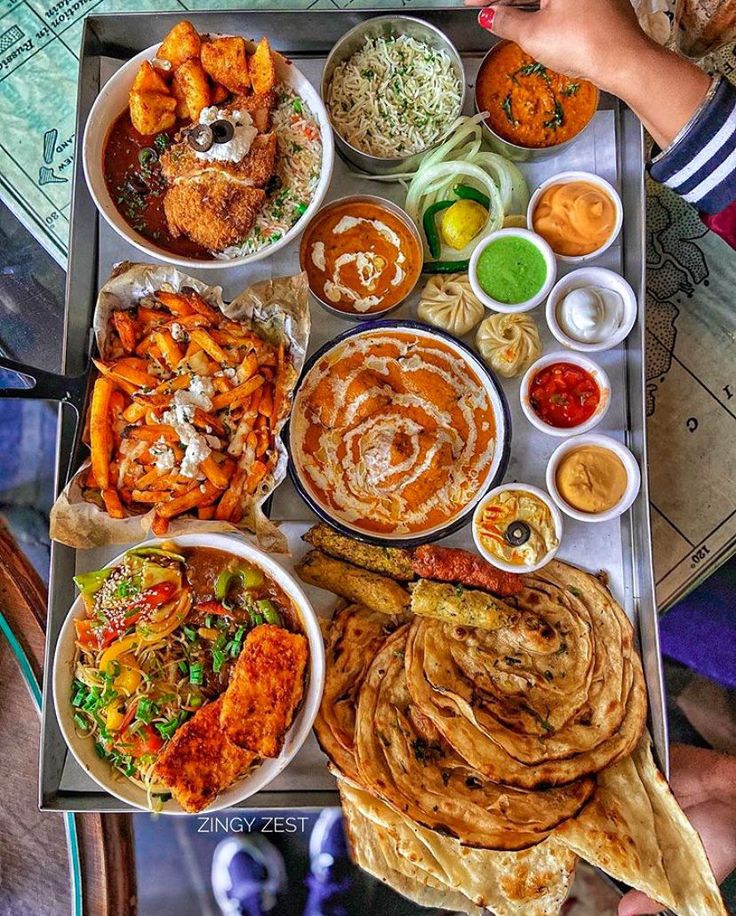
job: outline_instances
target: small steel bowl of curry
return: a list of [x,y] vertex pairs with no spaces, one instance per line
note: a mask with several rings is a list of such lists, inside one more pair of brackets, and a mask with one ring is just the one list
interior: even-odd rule
[[478,113],[487,111],[488,115],[483,124],[493,143],[504,155],[515,161],[546,158],[556,154],[579,136],[591,122],[598,108],[599,90],[591,82],[565,76],[546,67],[526,53],[514,42],[503,40],[493,45],[482,61],[475,81],[475,108]]
[[307,274],[310,291],[323,307],[342,318],[360,320],[384,316],[399,306],[413,290],[421,275],[423,260],[422,242],[416,227],[406,213],[392,201],[369,195],[356,195],[336,199],[319,210],[302,237],[300,248],[300,267]]

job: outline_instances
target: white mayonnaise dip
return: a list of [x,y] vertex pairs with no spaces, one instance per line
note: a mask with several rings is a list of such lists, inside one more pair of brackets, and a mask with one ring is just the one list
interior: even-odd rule
[[584,286],[570,291],[557,305],[557,319],[561,329],[571,338],[584,343],[601,343],[611,336],[621,325],[624,315],[624,302],[620,294],[615,290],[596,286]]
[[234,110],[229,113],[214,106],[202,109],[199,119],[199,123],[209,125],[218,120],[227,120],[233,125],[234,135],[230,140],[224,143],[213,143],[210,149],[205,152],[194,151],[196,156],[199,160],[214,161],[240,162],[247,154],[258,132],[248,111]]

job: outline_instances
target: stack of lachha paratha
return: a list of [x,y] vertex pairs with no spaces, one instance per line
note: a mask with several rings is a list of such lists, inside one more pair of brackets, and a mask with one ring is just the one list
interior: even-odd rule
[[315,730],[337,776],[353,854],[357,864],[420,904],[464,912],[545,916],[558,913],[568,894],[578,855],[684,916],[726,914],[701,843],[655,766],[645,726],[647,694],[629,620],[597,578],[555,560],[538,573],[524,577],[522,592],[504,600],[509,609],[491,628],[473,627],[426,616],[390,616],[353,602],[336,611],[327,635],[326,687]]

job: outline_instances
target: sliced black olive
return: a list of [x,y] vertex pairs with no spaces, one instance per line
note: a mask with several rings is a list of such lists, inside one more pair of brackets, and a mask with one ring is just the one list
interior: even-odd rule
[[268,181],[264,189],[266,194],[270,196],[276,192],[280,188],[282,183],[280,177],[274,173]]
[[232,139],[234,135],[234,126],[229,120],[223,119],[219,119],[210,124],[214,142],[220,144],[225,143]]
[[529,525],[525,522],[521,520],[516,520],[507,527],[505,534],[505,539],[511,546],[520,546],[526,543],[529,539],[531,535],[531,530]]
[[143,195],[147,195],[150,191],[149,187],[144,178],[134,172],[127,178],[127,183],[130,190],[136,194]]
[[198,152],[207,152],[212,146],[214,141],[213,132],[210,126],[205,124],[199,124],[192,127],[187,134],[187,141],[192,148]]
[[159,157],[157,151],[150,147],[145,147],[139,150],[138,156],[139,162],[144,167],[157,162]]

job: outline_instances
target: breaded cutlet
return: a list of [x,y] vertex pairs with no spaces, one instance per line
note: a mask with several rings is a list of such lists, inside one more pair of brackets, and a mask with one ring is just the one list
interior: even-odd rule
[[184,234],[203,247],[212,251],[220,251],[243,240],[255,224],[258,214],[266,198],[265,191],[242,184],[214,171],[197,178],[178,181],[167,190],[164,199],[164,209],[170,232],[174,238]]
[[278,626],[263,623],[249,633],[232,674],[230,683],[223,697],[220,723],[228,738],[236,744],[262,757],[275,758],[281,753],[285,737],[304,692],[305,671],[308,659],[308,642],[303,635],[290,632]]
[[255,759],[255,755],[231,742],[220,725],[222,702],[222,696],[197,711],[194,716],[179,728],[156,762],[152,776],[170,790],[173,796],[187,812],[196,813],[213,801],[220,792],[232,784],[235,779],[244,773]]
[[199,159],[186,140],[179,142],[165,152],[161,158],[162,173],[169,183],[173,184],[185,179],[201,177],[208,178],[212,174],[220,173],[256,187],[264,187],[275,172],[278,154],[278,146],[275,133],[256,135],[248,153],[239,162]]
[[231,102],[229,107],[233,110],[247,111],[251,116],[256,127],[261,134],[265,133],[271,129],[272,113],[276,105],[276,95],[274,91],[262,93],[255,93],[248,95],[235,97]]

